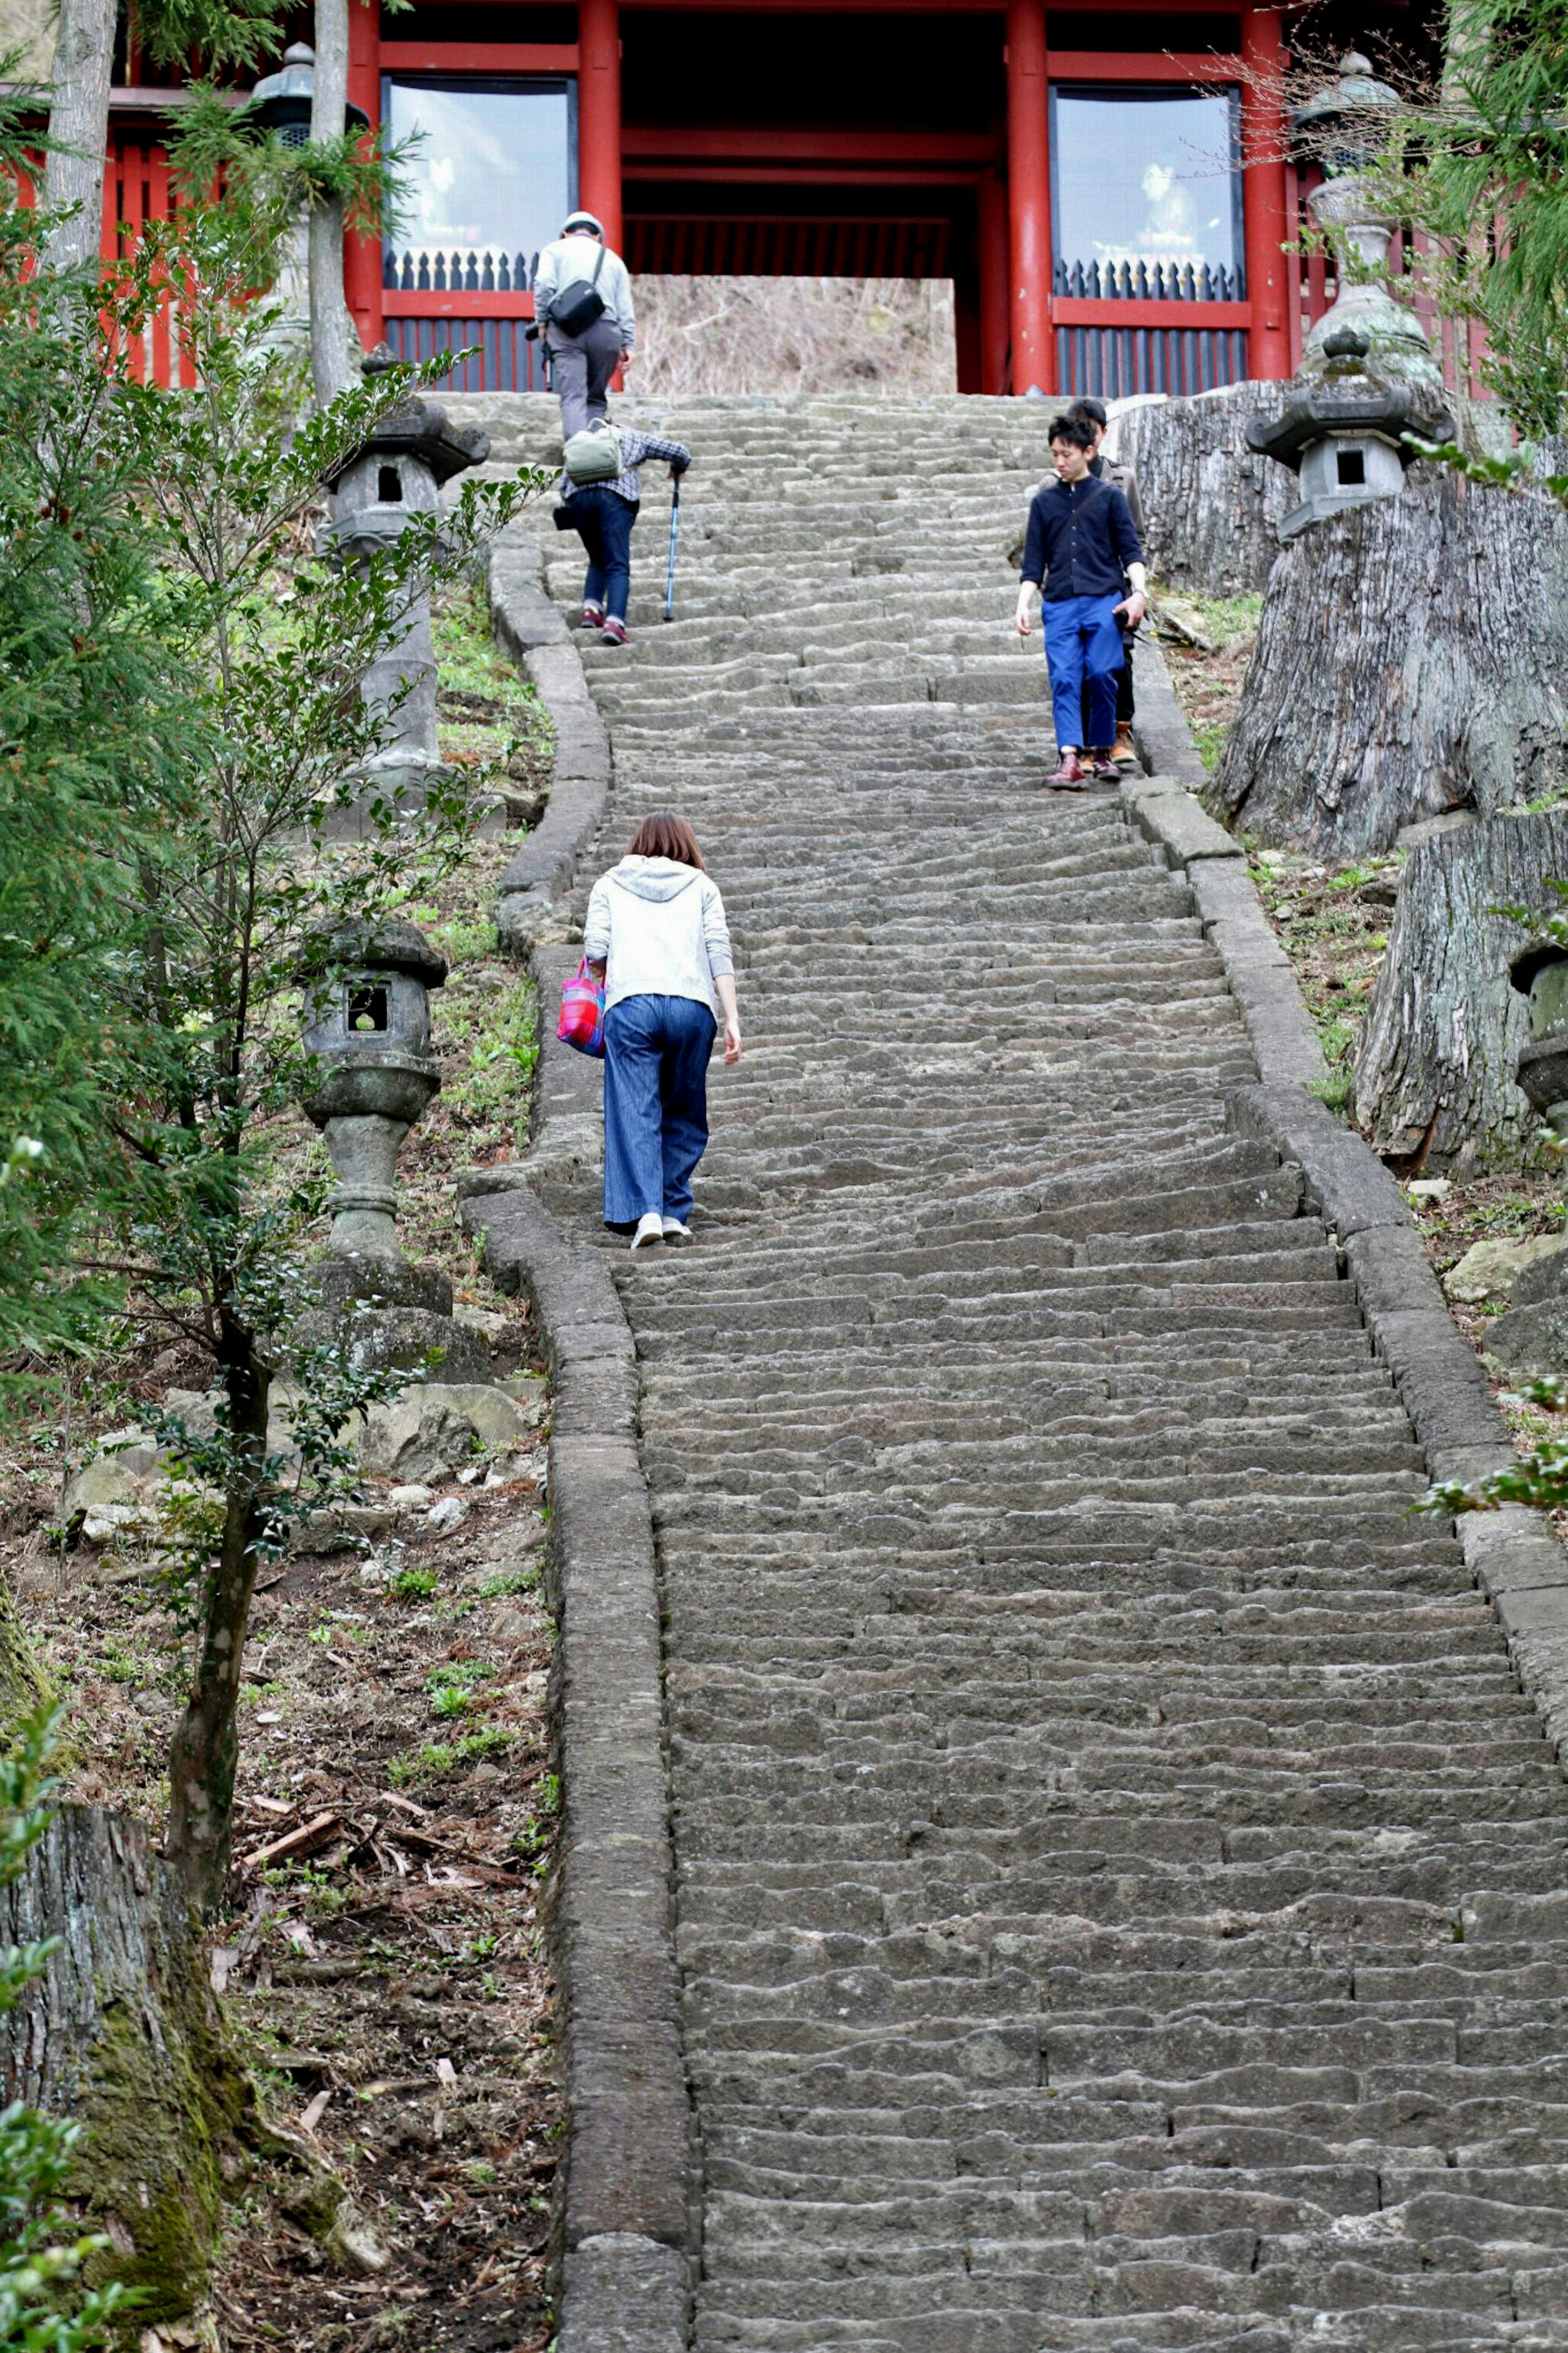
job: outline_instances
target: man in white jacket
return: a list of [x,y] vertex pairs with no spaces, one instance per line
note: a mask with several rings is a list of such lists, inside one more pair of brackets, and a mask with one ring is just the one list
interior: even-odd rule
[[[629,275],[623,259],[605,246],[603,226],[593,214],[580,211],[568,216],[558,238],[543,248],[538,259],[534,285],[536,317],[544,332],[552,361],[555,388],[560,400],[563,438],[568,438],[607,413],[606,387],[616,368],[631,360],[635,345],[635,320]],[[603,306],[602,311],[573,333],[561,322],[591,291]]]

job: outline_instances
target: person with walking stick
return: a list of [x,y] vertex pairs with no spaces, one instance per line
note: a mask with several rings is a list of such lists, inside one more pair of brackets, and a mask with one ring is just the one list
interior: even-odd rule
[[574,480],[570,470],[578,458],[575,447],[567,452],[568,465],[558,485],[562,504],[554,511],[557,528],[577,530],[588,558],[580,626],[597,631],[603,643],[616,647],[628,642],[626,617],[630,581],[630,543],[640,504],[639,468],[649,459],[668,463],[673,482],[669,565],[666,587],[665,617],[672,617],[675,540],[679,481],[691,462],[691,452],[681,443],[605,422],[584,437],[592,448],[602,440],[607,445],[604,477],[595,480]]

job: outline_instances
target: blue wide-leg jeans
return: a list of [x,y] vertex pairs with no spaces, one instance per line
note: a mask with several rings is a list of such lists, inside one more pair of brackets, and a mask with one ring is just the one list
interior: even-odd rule
[[631,1227],[648,1212],[687,1222],[693,1205],[692,1178],[709,1139],[705,1078],[717,1031],[710,1007],[693,998],[649,994],[626,997],[609,1008],[605,1020],[604,1221],[608,1227]]
[[1117,691],[1125,656],[1121,632],[1112,615],[1121,597],[1118,592],[1098,596],[1075,596],[1042,605],[1042,631],[1051,688],[1056,739],[1059,749],[1082,746],[1084,686],[1087,680],[1090,745],[1107,748],[1113,744],[1116,730]]

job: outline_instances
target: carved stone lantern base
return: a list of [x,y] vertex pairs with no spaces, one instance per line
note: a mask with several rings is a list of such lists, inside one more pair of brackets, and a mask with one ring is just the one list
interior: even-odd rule
[[449,1278],[435,1266],[351,1255],[326,1259],[310,1271],[310,1286],[318,1305],[299,1321],[300,1335],[317,1345],[345,1340],[353,1362],[361,1367],[421,1370],[429,1353],[439,1349],[442,1358],[430,1377],[440,1382],[488,1383],[492,1377],[489,1349],[482,1336],[452,1321],[453,1293]]

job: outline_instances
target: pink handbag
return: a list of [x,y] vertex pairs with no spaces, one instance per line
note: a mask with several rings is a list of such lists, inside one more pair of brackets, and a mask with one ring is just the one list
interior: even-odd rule
[[574,975],[568,976],[563,986],[561,1012],[557,1030],[558,1039],[590,1057],[604,1058],[605,982],[595,978],[584,955]]

